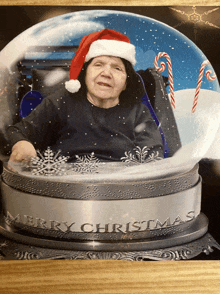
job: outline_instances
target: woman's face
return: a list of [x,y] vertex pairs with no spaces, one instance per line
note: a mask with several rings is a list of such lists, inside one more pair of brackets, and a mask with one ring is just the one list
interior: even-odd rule
[[127,75],[126,70],[124,64],[121,59],[117,57],[107,56],[98,56],[100,57],[95,57],[89,65],[86,72],[85,82],[87,87],[88,95],[91,100],[97,103],[103,103],[107,102],[111,104],[116,104],[113,102],[119,102],[119,96],[122,91],[125,90],[126,86]]

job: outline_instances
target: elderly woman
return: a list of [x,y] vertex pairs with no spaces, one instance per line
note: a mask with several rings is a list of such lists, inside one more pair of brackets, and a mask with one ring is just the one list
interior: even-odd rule
[[70,69],[70,79],[61,90],[48,97],[44,98],[40,105],[32,111],[30,115],[15,125],[8,128],[8,134],[12,147],[12,151],[9,162],[19,162],[36,156],[36,149],[43,150],[49,146],[55,151],[61,150],[62,154],[69,157],[73,161],[76,155],[82,156],[93,153],[97,157],[102,160],[120,161],[126,152],[132,152],[136,146],[149,148],[149,155],[153,152],[161,158],[163,157],[163,145],[160,133],[155,122],[152,118],[149,109],[140,101],[144,93],[143,86],[133,68],[135,62],[135,48],[130,42],[127,36],[108,28],[84,37],[72,61]]

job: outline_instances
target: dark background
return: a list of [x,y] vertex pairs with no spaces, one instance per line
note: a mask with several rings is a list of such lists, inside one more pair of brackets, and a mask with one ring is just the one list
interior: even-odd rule
[[[220,7],[216,6],[196,6],[196,8],[192,6],[149,6],[137,7],[133,6],[129,7],[115,6],[114,7],[108,6],[100,7],[102,6],[0,6],[0,50],[2,50],[8,43],[25,30],[37,23],[52,17],[66,13],[83,10],[100,9],[106,9],[130,12],[146,16],[160,21],[176,29],[182,33],[195,43],[203,52],[211,63],[220,81]],[[220,221],[220,177],[213,172],[213,162],[204,160],[200,164],[200,173],[203,177],[202,192],[202,210],[209,219],[209,232],[216,240],[220,245],[220,231],[219,227]],[[197,258],[199,259],[216,259],[220,260],[220,252],[216,248],[213,253],[207,256],[204,253]]]

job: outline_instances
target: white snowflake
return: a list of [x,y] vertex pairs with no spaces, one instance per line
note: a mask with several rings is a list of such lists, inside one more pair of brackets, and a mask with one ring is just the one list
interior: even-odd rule
[[163,158],[159,157],[159,153],[158,151],[154,151],[149,154],[150,148],[146,146],[141,149],[139,146],[137,146],[133,149],[135,153],[135,154],[130,151],[126,152],[125,153],[125,157],[123,157],[122,156],[121,161],[129,163],[133,163],[138,164],[146,163],[162,159]]
[[42,175],[49,176],[60,175],[64,175],[65,173],[65,164],[69,157],[67,157],[59,155],[61,151],[59,151],[55,154],[49,147],[44,151],[43,156],[38,150],[37,152],[38,156],[36,157],[32,157],[29,166],[31,169],[31,173],[34,175]]
[[92,152],[91,155],[87,155],[81,156],[76,155],[77,160],[74,162],[72,170],[75,172],[80,173],[97,173],[98,171],[97,172],[98,167],[98,163],[100,162],[98,158],[94,156],[94,152]]

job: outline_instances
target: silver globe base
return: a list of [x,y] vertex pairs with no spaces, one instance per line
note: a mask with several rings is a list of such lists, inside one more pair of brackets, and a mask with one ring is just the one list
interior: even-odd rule
[[192,229],[179,234],[166,238],[154,240],[141,240],[111,243],[101,242],[92,242],[62,241],[51,239],[41,238],[31,235],[25,235],[18,231],[10,231],[2,222],[0,228],[0,258],[3,260],[36,260],[77,259],[84,259],[93,260],[97,259],[120,260],[138,261],[155,260],[189,260],[203,253],[208,254],[213,251],[213,247],[220,250],[220,246],[211,235],[207,232],[208,222],[206,216],[201,213],[197,223]]
[[160,249],[126,252],[118,252],[84,251],[62,250],[47,248],[45,248],[18,243],[15,241],[6,238],[2,236],[0,238],[0,260],[55,260],[64,259],[73,260],[75,259],[92,260],[100,259],[105,260],[116,260],[139,261],[156,260],[154,261],[177,260],[189,260],[203,253],[207,255],[213,251],[213,247],[220,250],[220,246],[210,234],[206,233],[203,237],[196,240],[195,241],[177,246]]

